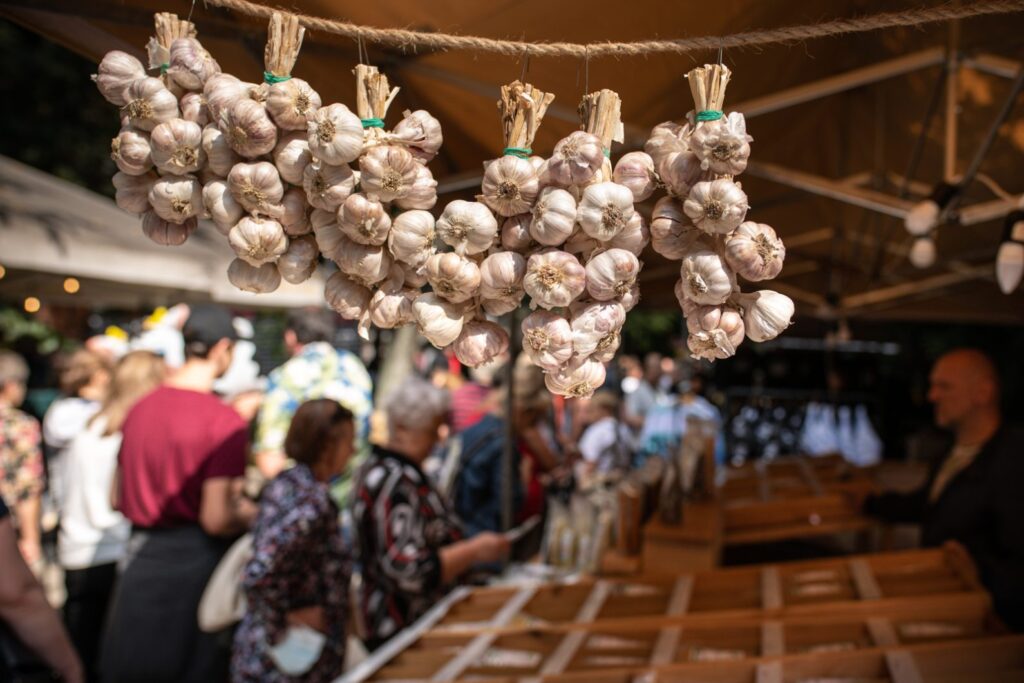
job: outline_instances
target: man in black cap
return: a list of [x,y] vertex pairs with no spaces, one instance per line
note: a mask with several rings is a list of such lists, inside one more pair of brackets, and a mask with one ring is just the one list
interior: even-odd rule
[[125,566],[114,596],[102,662],[103,680],[119,683],[227,680],[227,654],[218,647],[216,637],[199,632],[195,615],[205,585],[227,547],[230,538],[243,532],[255,518],[256,506],[238,494],[248,451],[248,428],[239,415],[212,393],[213,382],[229,368],[236,336],[230,313],[219,306],[203,305],[193,307],[183,330],[186,361],[163,385],[139,401],[130,411],[122,427],[123,440],[119,456],[119,508],[133,525]]

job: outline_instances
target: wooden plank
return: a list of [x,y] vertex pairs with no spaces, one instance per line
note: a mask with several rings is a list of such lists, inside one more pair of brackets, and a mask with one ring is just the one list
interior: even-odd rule
[[771,485],[766,472],[764,468],[760,467],[755,467],[758,486],[758,492],[759,498],[763,501],[767,501],[771,499]]
[[756,683],[783,683],[783,667],[781,661],[773,661],[758,663],[756,671]]
[[679,576],[674,585],[666,611],[666,616],[679,616],[685,614],[688,610],[694,582],[692,575]]
[[913,655],[906,650],[887,650],[885,654],[886,663],[892,683],[923,683],[924,680],[917,666]]
[[862,600],[876,600],[882,598],[882,593],[869,564],[862,558],[855,558],[849,562],[849,567],[858,597]]
[[877,647],[890,647],[900,644],[891,620],[883,618],[874,617],[867,620],[867,626],[872,640]]
[[784,630],[782,622],[774,620],[762,622],[761,629],[761,657],[770,657],[781,656],[785,654],[785,641]]
[[779,609],[783,606],[781,581],[777,566],[769,566],[762,569],[761,576],[761,587],[762,609],[767,610],[775,610]]
[[[541,667],[541,676],[561,674],[590,634],[586,631],[580,630],[575,630],[566,635]],[[606,581],[598,581],[577,613],[575,621],[579,623],[592,623],[596,618],[611,591],[611,584]]]
[[[682,629],[679,625],[660,630],[652,652],[650,661],[652,665],[659,665],[672,663],[675,659],[682,633]],[[667,617],[676,617],[684,615],[688,611],[693,585],[693,578],[690,574],[678,578],[673,588],[666,612]]]
[[823,490],[821,484],[814,470],[810,465],[807,459],[803,457],[798,457],[796,461],[802,477],[808,486],[815,495],[823,495]]

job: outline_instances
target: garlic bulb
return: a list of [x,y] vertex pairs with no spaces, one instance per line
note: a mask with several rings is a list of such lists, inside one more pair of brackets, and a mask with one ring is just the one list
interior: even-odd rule
[[253,158],[271,153],[277,142],[277,128],[270,119],[262,105],[250,99],[243,98],[237,100],[221,114],[219,126],[226,136],[229,146],[239,155],[246,158]]
[[449,302],[432,293],[426,293],[418,296],[413,304],[413,316],[420,332],[433,345],[438,348],[447,347],[457,339],[463,328],[464,311],[462,306]]
[[179,224],[194,216],[199,215],[204,208],[202,198],[202,184],[193,176],[168,176],[158,179],[153,185],[149,193],[149,202],[158,216],[170,222]]
[[409,192],[417,178],[417,172],[421,167],[407,150],[401,147],[392,145],[370,147],[359,159],[360,177],[360,186],[368,196],[387,202],[403,197]]
[[408,288],[414,288],[418,290],[428,284],[426,277],[418,267],[415,267],[408,263],[402,262],[398,263],[404,274],[404,285]]
[[604,365],[599,361],[586,358],[572,360],[565,366],[556,371],[545,374],[545,384],[549,391],[556,394],[572,398],[588,398],[605,383],[606,371]]
[[148,211],[143,214],[142,227],[144,234],[154,242],[163,246],[181,246],[198,227],[198,221],[194,216],[180,223],[169,222],[161,218],[153,211]]
[[481,286],[481,273],[477,264],[467,258],[456,253],[449,252],[431,255],[426,261],[424,267],[427,279],[436,294],[453,303],[462,303],[474,297]]
[[335,272],[326,280],[324,292],[326,302],[330,308],[348,320],[359,320],[368,309],[371,297],[371,293],[369,289],[349,279],[342,272]]
[[785,247],[772,228],[767,225],[749,221],[743,223],[732,233],[726,237],[724,255],[729,266],[737,273],[749,281],[760,281],[775,278],[781,271],[785,255]]
[[166,73],[167,77],[184,90],[193,91],[202,91],[207,80],[221,71],[219,65],[195,38],[183,37],[173,41],[169,49],[169,66]]
[[314,161],[304,168],[302,184],[304,188],[309,202],[313,207],[329,211],[336,211],[354,190],[357,179],[351,168],[346,165],[335,166],[319,161]]
[[789,297],[771,290],[762,290],[752,293],[739,296],[739,303],[744,312],[743,319],[746,335],[751,340],[757,342],[764,342],[775,338],[790,325],[795,309],[794,303]]
[[627,223],[623,230],[604,245],[610,248],[617,248],[624,249],[638,257],[650,242],[651,236],[640,212],[635,210],[633,217]]
[[284,181],[293,185],[302,185],[306,168],[312,161],[312,155],[304,132],[293,131],[281,135],[273,153],[274,164],[278,170],[281,177]]
[[234,76],[226,73],[220,73],[209,78],[203,88],[203,95],[211,120],[216,123],[220,122],[224,114],[240,99],[248,99],[247,89],[249,85],[244,83]]
[[684,211],[697,227],[709,234],[726,234],[736,229],[743,221],[748,210],[747,197],[740,187],[730,179],[723,179],[699,182],[693,187],[683,205]]
[[703,233],[693,225],[683,211],[682,204],[677,200],[670,197],[663,197],[655,205],[653,210],[650,229],[651,237],[651,245],[654,251],[670,260],[680,260],[693,248],[696,241]]
[[319,250],[327,259],[338,261],[340,249],[350,242],[341,231],[336,219],[335,213],[314,208],[310,215],[310,222]]
[[529,227],[532,222],[533,218],[532,214],[520,214],[505,219],[501,227],[501,237],[500,242],[503,249],[514,251],[523,251],[530,247],[533,241],[529,231]]
[[657,125],[653,128],[649,137],[644,146],[644,150],[652,159],[656,168],[660,167],[663,159],[673,153],[684,152],[688,150],[688,138],[690,134],[689,126],[682,126],[672,121],[668,121]]
[[696,309],[698,305],[688,299],[685,293],[684,285],[681,279],[676,281],[674,288],[674,293],[678,303],[684,315],[685,316],[689,316],[692,311]]
[[197,93],[188,93],[181,98],[179,103],[182,119],[196,123],[201,127],[204,127],[210,123],[209,113],[201,94]]
[[507,351],[509,346],[509,336],[502,327],[492,322],[486,321],[473,320],[465,323],[457,339],[452,345],[452,349],[459,362],[469,367],[474,368],[493,361],[499,356]]
[[340,270],[354,281],[365,286],[369,287],[385,279],[389,274],[393,261],[388,251],[381,246],[364,245],[342,236],[340,245],[334,254],[330,256],[337,264]]
[[232,260],[227,272],[229,281],[240,290],[259,294],[273,292],[281,285],[281,275],[273,263],[266,263],[260,266],[254,266],[237,258]]
[[291,284],[299,284],[309,279],[315,271],[318,263],[319,253],[315,239],[310,234],[289,240],[288,249],[280,256],[277,262],[277,269],[282,277]]
[[203,129],[202,146],[206,156],[206,165],[213,173],[222,178],[226,178],[235,164],[239,162],[240,158],[229,146],[226,138],[217,125],[210,124]]
[[618,301],[623,305],[624,309],[627,313],[633,309],[641,300],[641,295],[639,285],[634,285],[629,291],[620,297]]
[[447,205],[436,223],[437,234],[444,242],[455,249],[458,254],[477,254],[487,251],[493,243],[497,235],[498,226],[495,217],[484,204],[462,200],[455,200]]
[[363,128],[360,119],[344,105],[336,103],[319,109],[310,117],[307,128],[309,148],[315,157],[325,163],[335,165],[347,164],[358,158],[363,148]]
[[121,51],[115,50],[107,53],[99,64],[98,71],[92,78],[104,98],[109,102],[117,106],[124,106],[127,102],[125,95],[128,88],[134,81],[146,78],[145,70],[141,62],[133,56]]
[[153,173],[136,176],[118,172],[112,178],[112,182],[115,188],[115,202],[120,209],[135,214],[142,214],[150,209],[149,194],[158,177]]
[[700,306],[692,310],[686,318],[689,335],[687,340],[690,351],[696,357],[711,361],[730,357],[735,354],[736,348],[743,342],[745,329],[742,317],[737,310],[716,306]]
[[634,254],[624,249],[612,248],[591,258],[585,267],[587,292],[594,299],[598,301],[607,301],[627,294],[634,285],[640,269],[639,261]]
[[564,317],[548,311],[539,310],[531,313],[521,323],[523,351],[534,365],[548,371],[556,371],[570,360],[573,354],[573,334],[568,320]]
[[595,302],[575,307],[572,311],[571,327],[573,336],[573,349],[575,354],[579,356],[588,356],[595,352],[606,337],[616,334],[620,331],[625,322],[626,316],[626,309],[618,302]]
[[511,216],[530,211],[539,191],[539,182],[535,168],[528,160],[508,155],[492,161],[486,165],[481,188],[483,193],[477,197],[501,216]]
[[153,166],[150,141],[146,135],[129,128],[125,128],[111,141],[111,156],[120,171],[125,174],[135,176],[142,175],[149,171]]
[[150,131],[160,123],[179,117],[178,99],[165,87],[163,82],[157,78],[146,77],[133,81],[124,92],[125,103],[121,111],[131,125],[139,130]]
[[658,184],[658,180],[653,159],[646,152],[629,152],[621,157],[614,167],[613,180],[618,184],[625,186],[632,192],[634,203],[640,203],[652,195]]
[[421,267],[432,254],[435,235],[435,222],[433,216],[427,211],[419,210],[401,212],[393,221],[387,238],[389,251],[397,261],[408,264],[414,269]]
[[549,248],[531,256],[527,262],[527,270],[523,283],[525,291],[530,295],[534,306],[540,306],[548,309],[567,306],[583,292],[586,286],[586,272],[584,268],[574,256],[563,251]]
[[495,317],[500,317],[520,308],[521,301],[516,301],[512,299],[487,299],[481,298],[478,303],[487,315]]
[[579,257],[584,261],[589,260],[592,254],[601,248],[601,243],[587,235],[578,225],[577,227],[563,246],[563,250]]
[[603,164],[605,159],[601,140],[595,135],[582,131],[575,131],[556,144],[547,165],[547,172],[552,182],[561,187],[580,186],[589,183]]
[[581,227],[587,235],[599,241],[609,241],[623,229],[634,213],[632,193],[628,188],[613,182],[603,182],[587,186],[579,203],[577,217]]
[[577,212],[576,201],[568,191],[555,187],[548,187],[540,192],[532,212],[533,216],[529,229],[530,238],[543,245],[550,246],[559,246],[567,240],[574,230]]
[[426,111],[418,110],[413,112],[405,114],[405,118],[396,125],[389,136],[389,141],[397,141],[404,145],[421,164],[426,164],[435,157],[443,142],[442,130],[439,121]]
[[688,197],[694,185],[701,180],[703,173],[699,158],[689,150],[684,152],[672,153],[662,158],[661,162],[657,167],[659,177],[665,186],[670,197],[678,198],[684,200]]
[[226,181],[216,180],[205,184],[202,191],[203,204],[207,214],[220,232],[227,235],[230,230],[241,218],[244,214],[244,209],[235,199],[230,192]]
[[610,334],[603,338],[598,344],[596,349],[590,356],[591,359],[596,360],[602,363],[607,363],[613,360],[621,344],[621,333],[617,331]]
[[696,127],[689,141],[690,150],[700,159],[702,168],[716,174],[735,176],[745,171],[750,153],[750,142],[754,139],[746,133],[745,120],[742,113],[732,112],[727,116],[714,121],[703,122]]
[[150,140],[153,162],[161,172],[176,175],[183,175],[198,171],[205,161],[205,154],[202,148],[202,128],[196,123],[180,119],[173,119],[158,125],[153,129]]
[[245,216],[230,231],[228,235],[229,244],[235,252],[239,258],[255,266],[274,261],[285,252],[288,246],[288,239],[280,223],[272,219],[267,219],[257,216]]
[[495,252],[484,259],[479,268],[480,272],[480,296],[486,300],[505,301],[517,307],[524,295],[523,281],[526,271],[526,258],[514,252]]
[[734,280],[722,258],[716,252],[706,249],[699,249],[682,258],[681,277],[686,298],[698,304],[711,305],[718,305],[726,302],[733,291]]
[[417,290],[399,287],[393,288],[382,288],[373,294],[368,307],[372,324],[382,329],[393,329],[414,322],[412,304],[421,293]]
[[408,187],[404,195],[395,200],[395,205],[402,209],[414,209],[425,210],[433,208],[437,201],[437,183],[428,167],[421,164],[417,167],[415,178],[412,185]]
[[280,129],[306,131],[309,117],[321,107],[321,99],[318,93],[312,89],[306,81],[296,78],[273,84],[268,88],[265,106],[267,111]]
[[234,197],[248,212],[267,212],[271,206],[279,203],[283,197],[284,189],[279,175],[273,164],[263,161],[252,163],[240,163],[235,165],[228,174],[227,181],[229,189]]
[[313,230],[309,220],[309,212],[310,208],[303,189],[292,187],[285,192],[279,205],[268,210],[268,214],[280,222],[287,236],[299,236],[307,234]]
[[390,216],[381,203],[361,193],[354,193],[347,198],[337,212],[339,227],[344,234],[351,239],[362,244],[373,245],[382,245],[388,238],[392,222]]

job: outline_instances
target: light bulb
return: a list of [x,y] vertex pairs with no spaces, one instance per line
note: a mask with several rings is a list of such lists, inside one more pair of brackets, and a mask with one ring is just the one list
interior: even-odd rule
[[915,239],[909,254],[909,260],[916,268],[925,269],[934,265],[936,258],[936,246],[934,241],[929,235]]
[[1001,244],[997,253],[995,267],[997,283],[1004,294],[1010,294],[1018,287],[1024,275],[1024,244],[1013,241],[1006,241]]

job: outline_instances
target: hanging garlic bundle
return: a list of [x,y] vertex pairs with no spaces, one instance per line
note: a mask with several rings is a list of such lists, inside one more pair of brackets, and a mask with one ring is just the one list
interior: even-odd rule
[[192,217],[180,222],[172,222],[163,219],[153,211],[148,211],[143,215],[142,224],[143,233],[153,241],[163,246],[181,246],[198,226],[197,218]]
[[586,271],[577,259],[569,253],[552,248],[548,248],[531,256],[527,262],[527,268],[523,283],[525,291],[532,299],[532,306],[538,306],[549,309],[567,306],[584,292],[586,285]]
[[120,112],[134,128],[144,131],[150,131],[160,123],[179,117],[178,101],[174,94],[166,88],[165,84],[159,78],[145,77],[132,82],[124,92],[125,103]]
[[342,236],[340,246],[331,256],[341,271],[354,281],[367,287],[371,287],[385,279],[388,275],[393,262],[389,252],[382,246],[364,245]]
[[689,336],[687,341],[689,349],[695,357],[709,360],[724,359],[732,356],[744,338],[745,328],[741,313],[733,308],[719,306],[699,306],[686,319]]
[[651,245],[655,252],[670,260],[679,260],[689,253],[697,239],[704,233],[693,225],[683,211],[682,206],[679,202],[671,197],[663,197],[656,203],[652,213],[650,229],[651,237]]
[[499,356],[507,351],[509,346],[509,335],[501,326],[489,321],[473,320],[465,323],[459,335],[452,344],[452,348],[458,361],[469,367],[475,367],[492,362]]
[[236,201],[247,211],[267,213],[271,206],[279,203],[283,197],[284,189],[279,175],[273,164],[263,161],[253,163],[239,163],[232,168],[227,179],[228,187]]
[[266,263],[259,266],[255,266],[237,257],[230,264],[227,271],[228,280],[237,288],[243,291],[260,294],[273,292],[279,287],[282,277],[274,263]]
[[443,298],[453,303],[463,303],[475,297],[480,287],[481,281],[481,272],[476,263],[456,253],[448,252],[433,255],[427,259],[424,268],[424,273],[434,292]]
[[325,300],[329,307],[347,320],[358,320],[365,314],[368,309],[372,294],[368,288],[353,281],[341,272],[336,272],[330,276],[325,284]]
[[232,150],[223,133],[217,125],[211,124],[203,128],[202,145],[206,158],[206,169],[221,178],[226,178],[235,164],[240,161],[240,157]]
[[304,35],[304,29],[299,25],[297,16],[273,13],[268,30],[268,39],[265,50],[265,81],[268,85],[265,102],[266,111],[278,127],[285,131],[306,131],[308,118],[321,107],[321,98],[305,80],[291,77]]
[[728,234],[737,228],[744,221],[748,208],[747,197],[738,184],[729,179],[723,178],[715,180],[698,182],[691,190],[683,206],[684,212],[692,220],[694,225],[709,234]]
[[526,259],[518,253],[499,251],[488,256],[480,265],[480,295],[488,312],[494,315],[501,315],[517,308],[525,294],[523,283],[526,272]]
[[594,299],[598,301],[606,301],[616,299],[628,294],[633,287],[639,274],[640,266],[638,259],[633,253],[623,249],[612,248],[591,258],[585,267],[587,292]]
[[266,212],[279,221],[288,236],[301,236],[309,233],[312,229],[309,219],[311,208],[306,199],[306,195],[302,189],[293,187],[286,190],[279,205],[270,209]]
[[306,193],[307,199],[313,207],[328,211],[336,211],[355,189],[357,179],[351,168],[347,165],[331,165],[321,161],[314,160],[304,168],[302,185]]
[[556,371],[545,374],[545,384],[550,392],[572,398],[588,398],[605,383],[606,375],[605,367],[602,362],[589,358],[574,358]]
[[714,251],[702,249],[690,253],[683,259],[681,269],[681,279],[683,283],[683,290],[687,298],[698,304],[711,305],[718,305],[726,302],[733,291],[734,277],[722,258]]
[[419,210],[401,212],[393,221],[387,238],[389,251],[397,261],[407,264],[413,268],[420,268],[433,253],[433,245],[435,237],[435,222],[433,216],[427,211]]
[[627,310],[619,303],[610,301],[578,304],[571,310],[571,326],[573,337],[573,351],[577,357],[588,357],[609,343],[618,343],[618,335],[625,322]]
[[464,310],[462,306],[445,300],[432,293],[425,293],[418,296],[413,305],[413,315],[420,333],[432,344],[438,348],[445,348],[454,342],[462,331],[464,320]]
[[532,219],[529,226],[529,236],[538,243],[547,246],[558,246],[564,243],[573,233],[577,214],[577,202],[568,191],[555,187],[548,187],[542,190],[532,211]]
[[477,254],[486,252],[493,244],[497,236],[498,226],[495,217],[484,204],[462,200],[455,200],[446,206],[436,224],[437,234],[444,243],[454,248],[457,254]]
[[279,258],[276,265],[282,278],[292,284],[298,284],[307,280],[312,276],[316,269],[320,253],[314,237],[306,235],[289,240],[288,248]]
[[133,176],[143,175],[153,168],[150,140],[145,134],[130,128],[125,128],[111,141],[111,157],[121,172]]
[[155,173],[149,173],[142,175],[129,175],[119,171],[113,176],[112,181],[115,188],[115,202],[119,208],[131,213],[142,214],[151,208],[149,194],[158,177]]
[[359,118],[343,104],[335,103],[317,110],[308,122],[307,137],[310,150],[313,156],[328,164],[338,165],[350,163],[358,158],[363,148],[363,128]]
[[750,281],[760,281],[774,279],[781,271],[785,257],[785,247],[772,228],[768,225],[751,222],[744,222],[735,231],[726,237],[724,255],[731,268],[741,276]]
[[442,129],[439,121],[423,109],[412,112],[407,111],[403,113],[404,118],[396,125],[387,138],[388,142],[403,145],[420,163],[425,165],[435,157],[441,146],[443,141]]
[[149,192],[148,199],[155,213],[163,219],[173,223],[182,223],[191,218],[200,214],[203,210],[202,195],[202,186],[194,176],[187,175],[183,176],[166,176],[159,179],[154,182]]
[[202,193],[204,208],[212,221],[220,232],[226,236],[230,230],[244,216],[245,210],[230,192],[227,182],[219,180],[214,180],[203,186]]
[[126,95],[127,88],[134,82],[146,77],[145,68],[137,58],[122,51],[115,50],[107,53],[99,64],[98,71],[92,78],[103,97],[110,103],[120,107],[127,104]]
[[230,231],[228,237],[229,243],[239,258],[254,266],[258,266],[276,261],[278,257],[286,251],[289,243],[281,224],[274,220],[257,216],[248,216],[242,218]]
[[573,357],[573,332],[569,322],[564,316],[545,310],[537,310],[528,315],[521,324],[523,339],[523,351],[533,364],[547,371],[557,371]]
[[638,203],[648,198],[656,190],[658,183],[658,178],[653,159],[645,152],[629,152],[621,157],[615,164],[612,178],[615,182],[628,188],[632,192],[634,203]]
[[360,193],[356,193],[349,196],[337,211],[338,223],[341,230],[345,235],[354,241],[362,244],[378,246],[383,244],[388,238],[392,223],[391,218],[381,202]]
[[793,301],[787,296],[771,290],[763,290],[748,294],[741,294],[736,297],[736,301],[743,312],[743,318],[746,336],[753,341],[759,342],[767,341],[775,338],[790,325],[795,309]]
[[281,135],[273,153],[273,161],[282,179],[292,185],[303,185],[305,171],[312,161],[312,155],[304,132],[294,131]]
[[547,173],[552,183],[560,187],[584,186],[590,182],[601,168],[605,161],[604,151],[601,140],[594,134],[583,131],[575,131],[555,145],[552,155],[547,161]]
[[202,128],[196,123],[180,119],[173,119],[158,125],[153,129],[150,140],[152,161],[161,172],[176,175],[183,175],[197,172],[206,160],[202,145]]

